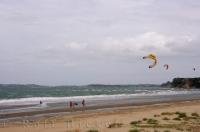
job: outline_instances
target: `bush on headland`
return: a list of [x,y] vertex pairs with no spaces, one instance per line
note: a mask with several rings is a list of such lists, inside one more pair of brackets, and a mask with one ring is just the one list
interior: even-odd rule
[[165,83],[161,84],[161,86],[166,87],[170,87],[185,88],[200,88],[200,77],[196,78],[175,78],[171,81],[173,82],[169,82],[169,81]]

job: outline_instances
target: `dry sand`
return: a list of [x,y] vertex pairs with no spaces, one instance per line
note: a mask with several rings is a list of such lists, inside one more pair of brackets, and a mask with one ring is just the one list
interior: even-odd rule
[[[200,122],[199,124],[200,119],[192,119],[187,120],[185,119],[180,121],[172,120],[177,116],[176,114],[162,115],[163,112],[174,113],[178,111],[181,112],[185,112],[189,116],[195,112],[200,114],[200,101],[196,100],[197,101],[186,101],[182,102],[166,103],[151,105],[137,106],[119,107],[106,109],[85,111],[83,112],[75,112],[70,115],[69,114],[60,116],[52,117],[32,122],[28,121],[18,122],[13,123],[9,122],[1,123],[0,126],[0,132],[86,132],[89,130],[97,130],[100,132],[127,132],[132,129],[138,128],[142,131],[146,132],[150,131],[151,132],[158,131],[163,132],[170,129],[170,132],[181,132],[178,129],[182,128],[185,132],[186,131],[200,132]],[[159,124],[163,124],[168,127],[161,128],[161,126],[147,123],[142,119],[145,118],[149,119],[151,118],[157,120]],[[135,121],[139,121],[137,120],[141,120],[143,125],[148,125],[145,127],[139,127],[131,125],[130,126],[130,122]],[[119,123],[123,126],[108,128],[108,126],[114,123]],[[170,119],[168,120],[163,120],[164,116]],[[155,115],[159,115],[156,118]],[[170,128],[169,125],[173,125]]]

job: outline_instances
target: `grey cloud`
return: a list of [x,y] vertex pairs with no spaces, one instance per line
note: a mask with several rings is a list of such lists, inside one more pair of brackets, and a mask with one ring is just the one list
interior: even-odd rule
[[[199,41],[200,31],[198,30],[200,18],[199,14],[200,10],[200,2],[195,0],[176,0],[172,1],[158,0],[63,0],[1,0],[0,3],[0,67],[0,83],[8,83],[12,82],[17,83],[66,84],[109,83],[148,83],[150,81],[157,83],[170,79],[172,74],[160,74],[162,65],[166,61],[173,64],[176,70],[172,76],[179,75],[187,76],[194,74],[189,71],[185,72],[180,71],[187,71],[182,65],[192,67],[193,64],[200,65],[197,60],[199,56]],[[149,72],[145,69],[147,64],[139,59],[150,52],[155,52],[161,58],[159,68]],[[184,56],[189,62],[181,59]],[[148,76],[154,76],[154,78],[149,79]],[[119,75],[123,75],[122,79]]]

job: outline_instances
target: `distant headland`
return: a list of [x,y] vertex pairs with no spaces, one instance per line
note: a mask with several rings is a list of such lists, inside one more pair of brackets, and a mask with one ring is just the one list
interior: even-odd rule
[[195,77],[197,78],[174,78],[171,83],[170,81],[169,81],[165,83],[161,84],[161,86],[166,87],[167,85],[167,87],[182,88],[200,88],[200,77]]
[[167,81],[166,83],[158,84],[124,84],[120,85],[108,84],[97,84],[79,85],[70,85],[52,86],[39,85],[33,84],[0,84],[0,88],[64,88],[81,87],[85,86],[90,87],[122,87],[128,87],[132,86],[139,87],[163,87],[180,88],[199,88],[200,90],[200,77],[188,78],[184,78],[176,77],[178,78],[173,78],[172,81]]

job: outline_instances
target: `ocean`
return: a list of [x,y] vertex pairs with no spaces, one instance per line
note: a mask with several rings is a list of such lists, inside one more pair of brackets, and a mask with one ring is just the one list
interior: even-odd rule
[[[68,107],[69,101],[77,102],[78,106],[75,107],[81,107],[81,101],[84,99],[86,102],[86,106],[94,106],[117,105],[128,103],[132,105],[161,102],[174,101],[183,101],[196,99],[200,99],[200,89],[187,89],[171,88],[161,87],[158,85],[96,85],[74,86],[51,86],[29,85],[18,85],[0,84],[0,115],[7,113],[42,110],[51,109],[63,108]],[[44,102],[40,105],[40,101]]]

